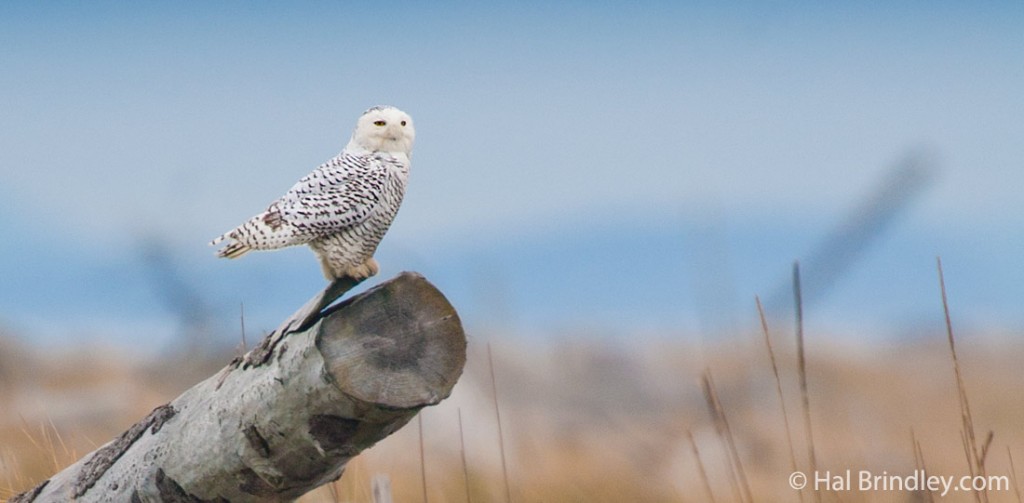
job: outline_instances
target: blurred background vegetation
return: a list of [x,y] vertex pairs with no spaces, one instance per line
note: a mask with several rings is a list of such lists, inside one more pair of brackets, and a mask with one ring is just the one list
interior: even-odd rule
[[[320,288],[323,281],[309,251],[298,249],[219,262],[205,242],[257,211],[342,147],[358,114],[373,104],[393,104],[411,112],[419,133],[407,200],[378,253],[384,279],[402,270],[419,270],[459,309],[471,338],[468,371],[450,400],[423,413],[427,492],[435,500],[501,500],[507,484],[515,501],[697,501],[742,499],[700,382],[710,372],[755,498],[799,501],[785,483],[793,461],[808,470],[797,374],[790,268],[799,259],[803,272],[808,392],[820,468],[907,472],[915,467],[914,438],[930,472],[966,475],[960,408],[939,293],[934,257],[942,256],[960,359],[979,444],[993,432],[985,461],[989,474],[1010,475],[1009,456],[1021,447],[1021,353],[1024,228],[1024,142],[1024,4],[998,1],[982,4],[926,3],[833,5],[748,3],[496,5],[391,3],[386,7],[314,3],[254,6],[240,3],[148,5],[7,2],[0,6],[0,349],[0,498],[21,491],[110,439],[152,409],[220,368],[242,349],[242,317],[249,347]],[[343,479],[308,501],[368,501],[373,477],[388,476],[398,501],[422,499],[417,430],[414,423],[357,459]],[[753,298],[765,300],[793,439],[789,442]],[[826,500],[927,499],[925,494],[831,494]],[[502,470],[492,383],[498,392],[508,470]],[[1001,491],[992,500],[1020,501],[1013,491]],[[493,382],[486,347],[494,350]]]

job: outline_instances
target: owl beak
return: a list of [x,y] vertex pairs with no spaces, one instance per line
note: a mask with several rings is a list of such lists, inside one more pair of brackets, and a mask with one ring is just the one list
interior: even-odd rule
[[388,134],[387,139],[391,141],[397,141],[401,136],[401,132],[398,126],[393,125],[389,125],[387,129]]

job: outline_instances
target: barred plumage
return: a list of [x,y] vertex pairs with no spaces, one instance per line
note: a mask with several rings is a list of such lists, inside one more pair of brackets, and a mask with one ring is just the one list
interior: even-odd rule
[[346,276],[361,279],[377,274],[378,267],[373,255],[396,214],[403,198],[409,171],[411,151],[415,135],[411,117],[394,107],[373,107],[360,117],[351,140],[341,153],[298,181],[284,196],[270,204],[267,210],[214,240],[211,244],[229,241],[218,253],[218,257],[237,258],[252,250],[270,250],[307,243],[319,258],[325,277],[331,280]]

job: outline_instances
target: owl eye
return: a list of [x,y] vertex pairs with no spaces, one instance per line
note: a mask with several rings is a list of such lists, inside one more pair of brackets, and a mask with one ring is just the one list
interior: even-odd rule
[[378,120],[374,122],[374,125],[379,126],[381,127],[386,125],[386,122],[382,120]]
[[400,123],[403,127],[407,125],[407,122],[404,120],[403,119]]

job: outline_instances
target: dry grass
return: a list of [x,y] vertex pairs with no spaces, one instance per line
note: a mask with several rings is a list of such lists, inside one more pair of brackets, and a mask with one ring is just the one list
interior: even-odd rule
[[[896,342],[841,343],[820,333],[810,334],[804,347],[772,340],[765,317],[755,329],[722,342],[727,351],[686,342],[649,341],[645,345],[565,341],[555,344],[496,342],[494,351],[472,339],[466,373],[450,399],[421,413],[422,437],[416,425],[405,428],[351,462],[342,479],[303,498],[303,502],[372,502],[372,479],[385,475],[395,501],[801,501],[802,494],[787,487],[787,477],[794,467],[809,471],[811,451],[820,471],[867,470],[905,475],[916,469],[941,475],[1001,474],[1013,483],[1002,491],[956,493],[943,498],[929,492],[819,492],[823,501],[1021,501],[1012,455],[1024,442],[1024,373],[1019,372],[1024,346],[1012,339],[976,334],[954,338],[951,320],[942,333]],[[116,435],[155,406],[168,401],[193,383],[217,370],[217,362],[186,366],[184,358],[142,364],[110,348],[63,354],[40,354],[0,337],[0,499],[28,488]],[[813,422],[814,445],[807,436],[792,435],[787,410],[807,404],[804,418]],[[1005,449],[1006,458],[990,454]]]

